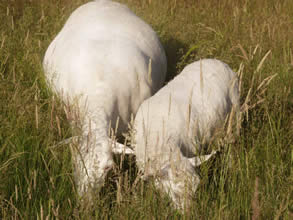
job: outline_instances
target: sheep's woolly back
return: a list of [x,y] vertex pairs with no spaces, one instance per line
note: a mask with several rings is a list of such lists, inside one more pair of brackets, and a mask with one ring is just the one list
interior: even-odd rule
[[[180,204],[179,199],[184,195],[182,185],[187,178],[192,182],[198,182],[198,178],[188,159],[195,156],[205,144],[209,142],[212,136],[214,131],[230,112],[233,104],[236,108],[239,104],[238,84],[237,75],[224,63],[214,59],[205,59],[193,63],[185,67],[183,71],[152,97],[143,102],[139,109],[135,121],[135,125],[136,133],[135,137],[136,145],[135,152],[138,164],[140,168],[144,169],[146,175],[151,175],[158,176],[163,188],[166,192],[170,191],[171,196],[177,204]],[[196,191],[197,184],[191,184],[190,191]],[[169,187],[166,186],[166,181],[171,183]]]
[[165,78],[166,70],[166,57],[162,46],[152,28],[133,13],[124,5],[110,1],[101,0],[87,3],[81,6],[72,13],[63,28],[52,42],[46,52],[43,64],[48,83],[65,102],[78,107],[80,125],[83,135],[80,141],[80,146],[75,155],[76,167],[76,175],[79,191],[81,195],[86,191],[89,185],[96,187],[103,181],[106,172],[113,165],[112,152],[108,145],[109,133],[108,135],[109,125],[114,128],[119,117],[118,135],[127,128],[131,114],[135,114],[142,101],[149,97],[160,88]]

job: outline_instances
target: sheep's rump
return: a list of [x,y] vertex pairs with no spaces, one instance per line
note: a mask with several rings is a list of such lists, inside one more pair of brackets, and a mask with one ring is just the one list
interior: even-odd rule
[[[88,110],[93,112],[97,109],[103,107],[108,117],[114,125],[118,116],[120,117],[120,123],[124,128],[129,120],[130,114],[136,112],[141,102],[159,89],[164,80],[166,71],[166,59],[164,51],[155,33],[152,28],[140,19],[126,7],[118,3],[102,0],[88,3],[75,10],[67,21],[63,28],[50,45],[45,55],[44,62],[46,77],[58,94],[70,99],[79,98],[83,106]],[[147,75],[151,66],[151,75]]]

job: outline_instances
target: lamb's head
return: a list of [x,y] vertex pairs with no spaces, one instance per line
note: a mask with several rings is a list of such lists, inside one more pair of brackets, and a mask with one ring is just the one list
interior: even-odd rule
[[164,192],[168,194],[172,200],[176,208],[182,210],[186,208],[190,207],[192,199],[195,195],[195,193],[200,182],[200,178],[197,174],[192,164],[185,158],[180,158],[180,161],[171,161],[159,172],[159,176],[155,179],[155,184],[157,188]]
[[92,195],[94,191],[102,187],[104,183],[107,173],[113,168],[114,164],[110,144],[107,139],[107,141],[92,144],[87,140],[83,140],[79,151],[75,152],[75,171],[76,169],[75,175],[77,186],[78,193],[82,197],[88,197],[87,199],[91,200]]
[[144,163],[142,162],[137,164],[142,168],[143,168],[144,174],[143,178],[146,180],[154,176],[155,184],[156,188],[165,193],[169,195],[174,205],[177,209],[182,210],[190,208],[192,204],[192,200],[196,195],[195,193],[200,182],[200,178],[195,168],[199,166],[204,162],[209,160],[212,156],[216,154],[216,151],[214,151],[210,154],[188,158],[181,154],[179,148],[178,148],[177,152],[175,151],[168,153],[169,158],[167,161],[162,155],[159,157],[151,159],[149,158],[148,162]]

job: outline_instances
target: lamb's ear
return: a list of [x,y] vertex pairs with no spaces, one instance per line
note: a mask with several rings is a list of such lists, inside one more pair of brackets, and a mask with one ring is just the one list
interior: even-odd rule
[[110,139],[109,141],[111,144],[113,154],[126,154],[130,155],[130,154],[134,155],[134,151],[129,147],[125,145],[121,144],[114,140]]
[[211,154],[199,156],[191,158],[188,159],[191,164],[195,167],[199,166],[206,161],[210,159],[213,155],[217,153],[217,151],[212,151],[212,153]]

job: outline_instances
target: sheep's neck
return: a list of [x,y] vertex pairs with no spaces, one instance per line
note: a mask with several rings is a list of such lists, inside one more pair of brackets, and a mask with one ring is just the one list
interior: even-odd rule
[[[108,134],[109,122],[107,115],[104,110],[100,109],[97,109],[93,112],[91,112],[87,113],[84,119],[82,127],[82,136],[84,140],[84,144],[82,146],[83,150],[88,150],[93,147],[97,148],[97,146],[106,146],[104,145],[108,140]],[[105,147],[102,148],[96,149],[94,149],[103,152],[110,152],[110,149],[105,149]]]

